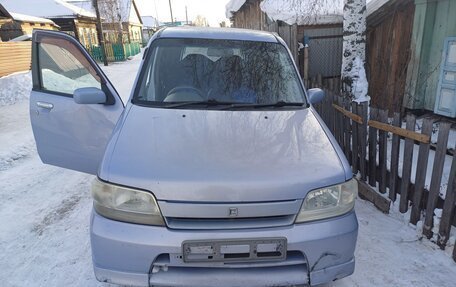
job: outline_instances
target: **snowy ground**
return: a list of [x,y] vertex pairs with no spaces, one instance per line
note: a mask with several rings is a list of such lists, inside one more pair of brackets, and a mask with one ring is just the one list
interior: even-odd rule
[[[89,188],[91,176],[42,164],[36,152],[29,122],[28,109],[28,101],[23,99],[25,92],[22,90],[15,94],[17,99],[10,99],[6,105],[0,105],[0,270],[1,286],[109,286],[97,282],[92,271],[89,236],[89,218],[91,207]],[[363,286],[453,286],[456,281],[456,265],[450,257],[450,249],[441,252],[437,246],[425,239],[419,240],[419,232],[408,225],[399,214],[385,215],[376,210],[370,203],[358,200],[356,207],[360,226],[358,244],[356,253],[357,263],[355,275],[327,285],[336,287]],[[124,99],[128,98],[130,89],[139,63],[139,56],[134,60],[110,66],[104,69]],[[6,82],[22,83],[27,74],[19,74],[6,81],[0,78],[0,94],[6,90]],[[14,94],[14,86],[7,86]]]

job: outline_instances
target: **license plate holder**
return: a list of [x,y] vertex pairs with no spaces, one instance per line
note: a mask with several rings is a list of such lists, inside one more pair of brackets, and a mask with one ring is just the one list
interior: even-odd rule
[[241,239],[227,240],[196,240],[184,241],[182,244],[183,261],[187,263],[192,262],[235,262],[258,261],[280,261],[286,259],[287,247],[287,239],[282,237],[276,238]]

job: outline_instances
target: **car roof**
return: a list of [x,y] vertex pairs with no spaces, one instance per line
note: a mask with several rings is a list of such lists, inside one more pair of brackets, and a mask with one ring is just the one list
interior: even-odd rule
[[183,27],[171,27],[165,28],[160,31],[159,38],[187,38],[210,39],[242,40],[247,41],[272,42],[277,43],[278,41],[276,37],[273,33],[269,32],[254,30],[234,28],[225,28],[203,27],[192,27],[187,26]]

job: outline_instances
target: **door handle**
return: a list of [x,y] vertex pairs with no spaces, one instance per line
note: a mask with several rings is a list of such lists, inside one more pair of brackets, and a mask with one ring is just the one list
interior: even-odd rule
[[43,102],[38,101],[36,104],[38,107],[50,110],[55,106],[51,103]]

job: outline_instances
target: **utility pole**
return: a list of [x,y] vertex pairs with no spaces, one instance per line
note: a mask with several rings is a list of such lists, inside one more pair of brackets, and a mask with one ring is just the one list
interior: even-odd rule
[[185,10],[186,20],[186,25],[190,24],[188,22],[188,20],[187,7],[188,6],[185,6]]
[[154,0],[155,13],[156,17],[155,18],[155,23],[157,29],[160,25],[159,24],[157,8],[156,4],[156,0]]
[[99,14],[98,0],[92,0],[92,4],[94,8],[96,13],[97,23],[96,22],[97,30],[97,36],[101,51],[101,55],[103,60],[104,66],[108,66],[108,63],[105,51],[104,40],[102,29],[100,13]]
[[171,17],[171,23],[174,23],[174,20],[172,10],[171,0],[169,0],[169,5]]

